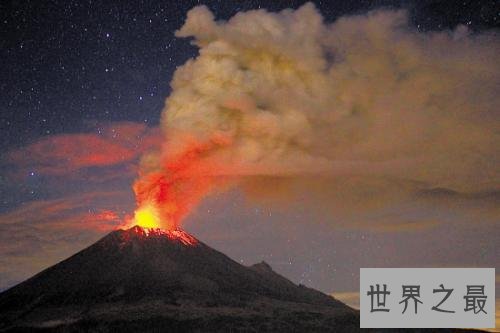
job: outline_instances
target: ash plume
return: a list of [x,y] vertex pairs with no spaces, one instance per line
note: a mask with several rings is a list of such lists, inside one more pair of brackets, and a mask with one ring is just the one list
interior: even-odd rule
[[184,26],[175,34],[179,37],[192,37],[200,55],[178,68],[171,83],[172,92],[166,101],[161,123],[164,139],[161,150],[144,156],[140,176],[134,186],[139,206],[152,202],[170,226],[176,226],[202,198],[212,191],[239,185],[252,198],[274,198],[285,201],[298,194],[311,193],[314,200],[330,202],[332,207],[347,209],[381,205],[390,200],[429,189],[441,188],[462,193],[476,193],[498,189],[499,141],[498,113],[500,78],[500,39],[496,32],[471,33],[462,25],[451,31],[421,33],[410,26],[407,12],[403,10],[376,10],[363,15],[341,17],[329,25],[310,2],[298,9],[272,13],[262,10],[240,12],[227,21],[217,21],[206,6],[198,6],[189,11]]

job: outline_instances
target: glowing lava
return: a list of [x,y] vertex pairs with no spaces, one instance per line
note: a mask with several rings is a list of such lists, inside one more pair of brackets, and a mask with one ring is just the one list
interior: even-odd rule
[[135,223],[134,224],[139,226],[143,228],[160,228],[161,226],[159,213],[156,207],[150,204],[146,204],[135,211],[134,219]]
[[[136,210],[133,219],[128,222],[128,227],[135,231],[136,234],[146,237],[165,237],[173,241],[179,242],[185,245],[195,245],[199,242],[193,237],[184,231],[176,228],[176,226],[172,223],[163,223],[158,208],[152,204],[145,204]],[[165,225],[167,225],[168,229],[164,229]]]
[[188,233],[182,230],[163,230],[159,228],[148,228],[137,226],[130,228],[137,234],[141,236],[148,237],[165,237],[172,241],[176,241],[181,243],[185,245],[194,246],[198,244],[198,240],[192,236]]

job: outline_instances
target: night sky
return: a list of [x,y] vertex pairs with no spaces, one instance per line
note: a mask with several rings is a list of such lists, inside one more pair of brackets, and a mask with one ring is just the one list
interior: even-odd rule
[[[11,286],[83,248],[114,228],[135,209],[131,185],[136,175],[136,166],[141,155],[157,143],[161,110],[171,91],[170,84],[174,71],[189,59],[197,56],[198,48],[190,44],[190,38],[176,38],[173,33],[183,25],[188,10],[199,4],[206,4],[218,20],[227,20],[238,12],[262,8],[273,12],[301,6],[305,1],[3,1],[0,5],[1,57],[0,78],[1,132],[0,187],[0,290]],[[209,197],[188,219],[184,227],[203,241],[246,265],[264,260],[288,278],[327,292],[356,292],[359,267],[382,266],[478,266],[499,267],[498,244],[500,238],[497,225],[475,226],[464,224],[444,223],[432,228],[411,227],[409,232],[395,228],[384,231],[363,228],[333,227],[324,223],[314,223],[315,215],[306,209],[289,211],[278,210],[246,201],[237,190]],[[342,16],[360,14],[383,7],[408,9],[413,29],[421,32],[454,30],[457,25],[465,25],[474,35],[500,27],[500,2],[494,0],[482,1],[340,1],[313,1],[328,23]],[[447,214],[437,213],[444,221],[461,220],[460,212]]]
[[[116,3],[101,1],[5,1],[0,5],[2,29],[1,54],[3,65],[1,69],[2,84],[0,97],[3,107],[1,125],[3,151],[34,141],[42,136],[87,130],[92,123],[103,121],[135,121],[157,126],[160,112],[169,93],[169,83],[176,68],[197,54],[197,49],[191,46],[188,39],[175,38],[174,32],[182,26],[188,10],[199,4],[206,4],[220,20],[227,19],[240,11],[261,8],[276,12],[286,8],[298,8],[304,1],[186,1],[172,2],[149,1]],[[500,4],[496,1],[314,1],[327,21],[333,21],[339,16],[358,13],[381,7],[409,8],[414,25],[422,31],[452,28],[459,24],[464,24],[475,30],[498,28]]]

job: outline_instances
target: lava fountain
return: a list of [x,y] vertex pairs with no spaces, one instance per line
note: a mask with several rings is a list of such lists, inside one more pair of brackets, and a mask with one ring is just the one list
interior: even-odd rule
[[143,228],[161,228],[161,223],[158,211],[156,207],[150,204],[147,204],[137,209],[134,214],[134,224]]

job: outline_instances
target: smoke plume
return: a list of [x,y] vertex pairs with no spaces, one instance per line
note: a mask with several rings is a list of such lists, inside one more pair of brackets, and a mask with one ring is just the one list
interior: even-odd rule
[[378,10],[363,15],[343,17],[328,25],[314,6],[309,3],[296,10],[286,10],[276,13],[259,10],[238,13],[228,21],[216,21],[207,6],[198,6],[189,11],[185,25],[175,34],[179,37],[192,37],[200,55],[178,68],[171,83],[172,89],[162,114],[161,127],[165,137],[162,150],[143,157],[141,174],[134,187],[139,205],[154,204],[166,227],[175,227],[204,196],[215,190],[238,185],[254,198],[288,198],[295,194],[311,193],[315,200],[326,200],[336,207],[360,208],[358,202],[380,204],[392,198],[436,188],[466,193],[490,191],[498,188],[499,142],[498,114],[500,78],[500,39],[495,32],[474,34],[461,25],[452,31],[420,33],[410,26],[406,10]]

